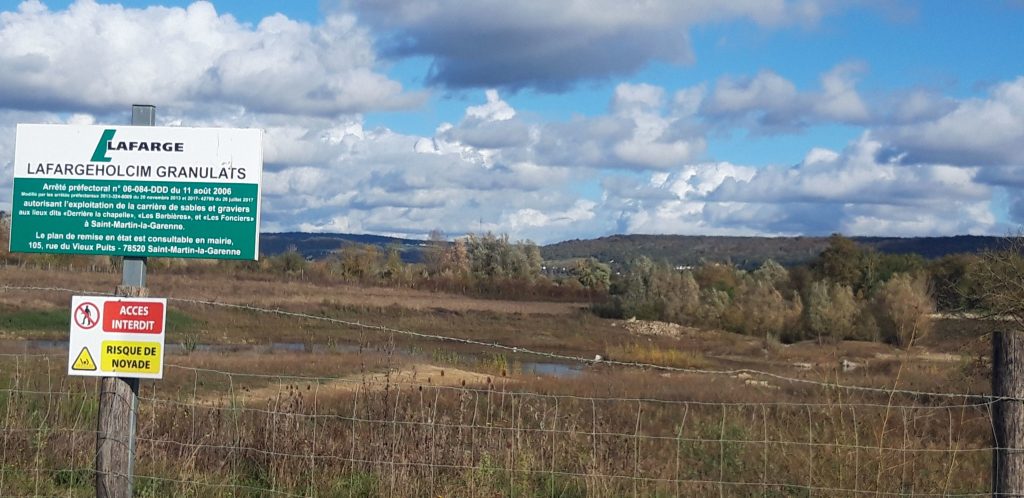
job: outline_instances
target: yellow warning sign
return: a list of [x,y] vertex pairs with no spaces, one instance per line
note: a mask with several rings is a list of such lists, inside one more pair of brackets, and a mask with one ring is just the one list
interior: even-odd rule
[[83,347],[81,351],[75,360],[72,366],[72,370],[91,371],[96,371],[96,364],[87,348]]
[[106,372],[141,373],[155,374],[160,372],[162,355],[161,350],[162,344],[158,342],[105,341],[103,341],[101,355],[102,370]]

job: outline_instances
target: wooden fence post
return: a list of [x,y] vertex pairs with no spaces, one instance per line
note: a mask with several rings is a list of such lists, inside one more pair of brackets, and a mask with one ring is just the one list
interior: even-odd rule
[[96,481],[96,497],[127,498],[132,497],[132,470],[134,455],[134,444],[135,416],[137,408],[138,379],[125,379],[114,377],[103,377],[100,381],[100,409],[97,428]]
[[1024,400],[1024,338],[1024,332],[1015,330],[993,332],[992,370],[992,393],[997,399],[993,407],[993,421],[994,441],[992,482],[993,496],[1024,496]]

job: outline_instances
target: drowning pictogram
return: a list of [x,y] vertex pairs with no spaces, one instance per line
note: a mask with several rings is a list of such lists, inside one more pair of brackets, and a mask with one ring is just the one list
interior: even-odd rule
[[81,351],[70,368],[73,370],[86,371],[96,371],[96,364],[87,348],[83,347]]

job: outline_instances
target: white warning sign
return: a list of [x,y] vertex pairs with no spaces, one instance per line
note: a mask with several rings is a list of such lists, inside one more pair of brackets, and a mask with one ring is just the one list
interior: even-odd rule
[[71,307],[68,371],[68,375],[87,376],[153,378],[162,378],[166,315],[166,299],[114,297],[73,296]]

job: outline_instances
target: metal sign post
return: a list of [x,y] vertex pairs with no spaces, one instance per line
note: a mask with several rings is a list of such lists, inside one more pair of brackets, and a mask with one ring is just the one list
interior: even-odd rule
[[[96,497],[129,498],[132,494],[136,440],[139,382],[139,378],[103,377],[100,382],[99,410],[97,432],[96,477]],[[116,295],[128,297],[145,297],[149,294],[146,288],[146,258],[126,256],[123,260],[122,284],[116,288]],[[133,105],[131,123],[135,126],[155,126],[155,107],[150,105]]]

